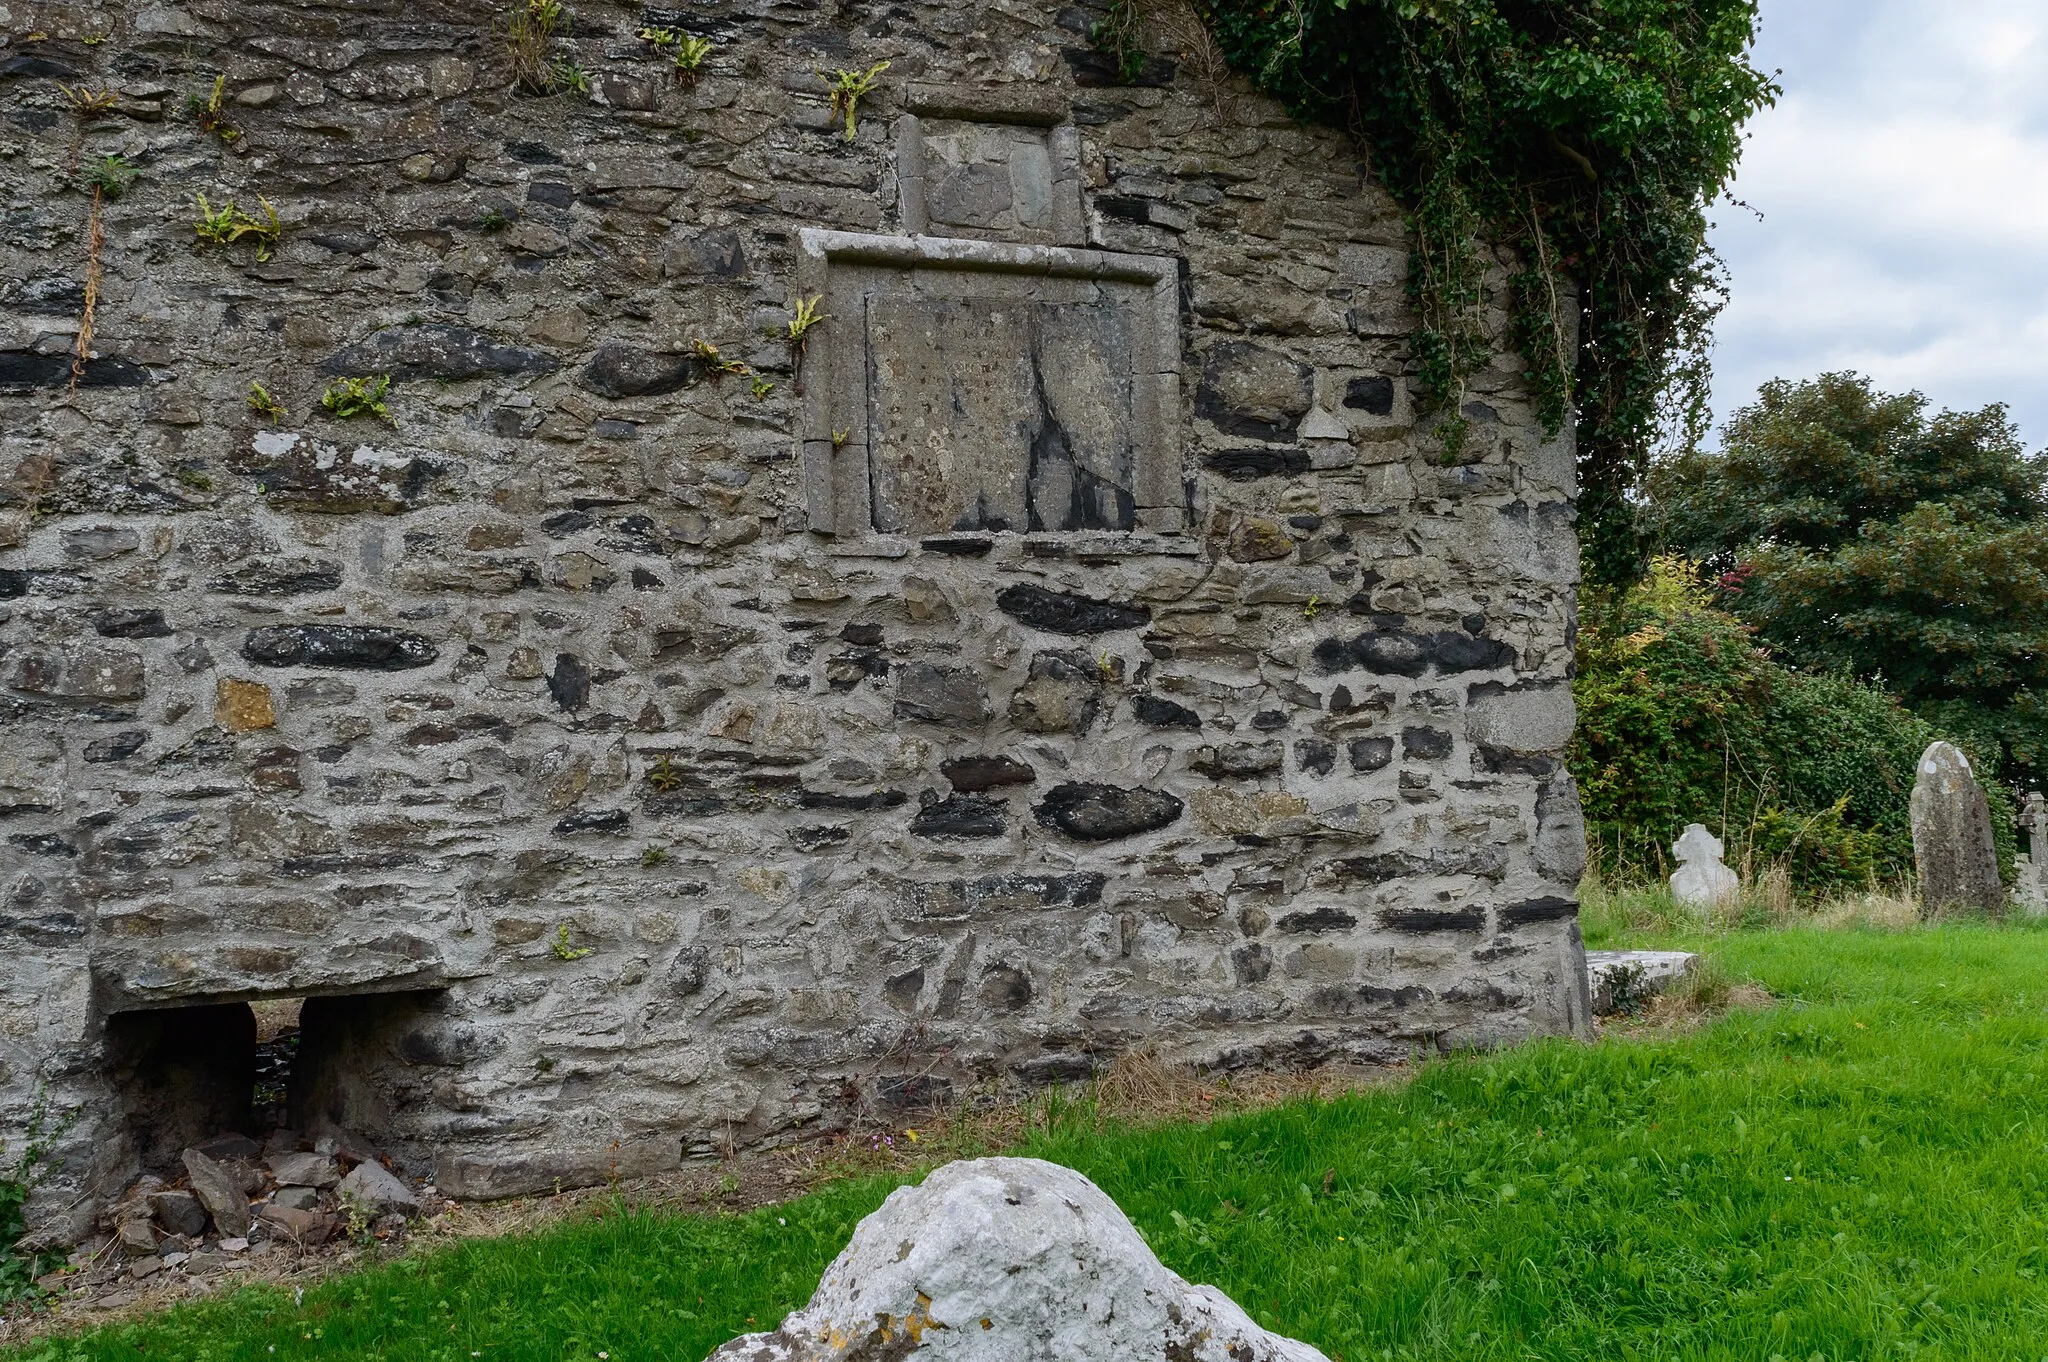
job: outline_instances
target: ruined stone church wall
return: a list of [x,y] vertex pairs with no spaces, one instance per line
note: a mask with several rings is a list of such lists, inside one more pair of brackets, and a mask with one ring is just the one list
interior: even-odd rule
[[[1511,353],[1473,382],[1469,452],[1453,465],[1415,411],[1402,218],[1348,142],[1163,51],[1127,86],[1088,47],[1089,14],[1027,2],[806,5],[714,0],[669,13],[585,2],[560,50],[588,72],[588,95],[520,96],[483,7],[432,0],[328,7],[211,0],[87,7],[0,1],[0,476],[10,512],[40,500],[0,563],[0,1123],[14,1137],[38,1087],[85,1117],[67,1141],[68,1179],[124,1176],[137,1158],[107,1018],[249,998],[320,996],[321,1107],[465,1195],[667,1167],[682,1157],[1008,1084],[1077,1080],[1130,1046],[1221,1066],[1381,1060],[1585,1027],[1574,895],[1584,845],[1565,747],[1577,558],[1570,442],[1544,438]],[[72,164],[121,153],[141,175],[106,211],[93,360],[67,394],[88,247]],[[283,220],[275,254],[194,243],[199,194]],[[390,374],[389,423],[320,411],[335,377]],[[847,142],[817,73],[886,62]],[[716,40],[694,85],[634,33],[669,22]],[[234,140],[207,135],[184,106],[219,73]],[[117,91],[114,108],[77,120],[57,82]],[[774,336],[811,295],[825,315],[799,349]],[[245,401],[255,382],[286,408],[272,421]]]

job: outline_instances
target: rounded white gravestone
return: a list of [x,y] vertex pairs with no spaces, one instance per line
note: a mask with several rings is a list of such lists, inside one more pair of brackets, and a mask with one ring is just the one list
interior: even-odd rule
[[1671,849],[1681,865],[1669,881],[1674,900],[1685,906],[1707,908],[1733,900],[1740,889],[1739,877],[1721,861],[1724,845],[1701,824],[1689,824]]

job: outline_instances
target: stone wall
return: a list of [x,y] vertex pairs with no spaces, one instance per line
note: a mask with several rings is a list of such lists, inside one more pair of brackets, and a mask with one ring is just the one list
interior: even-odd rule
[[[1120,85],[1087,43],[1091,14],[1015,0],[884,5],[708,0],[671,13],[586,2],[556,52],[587,72],[588,93],[515,93],[497,18],[453,2],[0,4],[0,516],[0,953],[0,1109],[15,1140],[37,1087],[79,1112],[56,1197],[133,1173],[144,1128],[176,1128],[122,1083],[108,1018],[147,1010],[308,996],[308,1119],[355,1126],[456,1195],[492,1195],[637,1170],[997,1086],[1077,1080],[1127,1046],[1225,1067],[1387,1059],[1586,1026],[1574,893],[1584,844],[1565,746],[1577,563],[1572,449],[1542,436],[1510,353],[1474,381],[1469,454],[1451,466],[1413,407],[1401,217],[1343,136],[1304,126],[1163,42],[1137,85]],[[106,211],[93,359],[67,392],[86,269],[88,205],[72,166],[123,154],[142,174]],[[282,218],[275,254],[194,241],[199,194]],[[389,374],[391,421],[333,419],[319,401],[335,377]],[[817,72],[886,62],[848,142]],[[716,40],[694,85],[635,32],[672,23]],[[187,107],[220,74],[229,141]],[[827,315],[796,347],[778,337],[807,296]],[[113,108],[76,115],[59,84],[114,91]],[[252,381],[283,403],[281,420],[248,407]]]

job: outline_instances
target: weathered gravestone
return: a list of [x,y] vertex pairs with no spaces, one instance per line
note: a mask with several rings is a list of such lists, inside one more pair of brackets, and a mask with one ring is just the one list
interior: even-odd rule
[[2048,883],[2044,883],[2044,871],[2048,871],[2048,802],[2039,791],[2028,793],[2019,825],[2029,834],[2029,854],[2022,859],[2018,899],[2026,915],[2032,917],[2048,916]]
[[1002,1362],[1329,1362],[1321,1351],[1264,1330],[1214,1286],[1192,1286],[1163,1266],[1114,1202],[1079,1172],[1036,1159],[992,1158],[951,1163],[933,1172],[921,1186],[899,1189],[856,1227],[849,1244],[827,1269],[813,1298],[772,1332],[739,1337],[713,1352],[708,1362],[851,1362],[855,1359]]
[[1910,803],[1913,838],[1923,917],[1947,910],[1974,909],[2002,915],[2005,897],[1998,869],[1988,801],[1966,757],[1949,743],[1936,741],[1922,754]]
[[1740,878],[1721,861],[1725,846],[1701,824],[1689,824],[1671,849],[1681,866],[1670,878],[1671,893],[1678,903],[1687,907],[1708,908],[1732,900],[1740,890]]

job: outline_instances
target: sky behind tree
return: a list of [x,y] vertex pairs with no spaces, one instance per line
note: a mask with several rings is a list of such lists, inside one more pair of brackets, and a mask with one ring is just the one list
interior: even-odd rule
[[1732,270],[1733,299],[1718,328],[1714,406],[1723,419],[1772,377],[1803,378],[1838,368],[1861,371],[1889,390],[1920,389],[1939,407],[1975,408],[1997,400],[2009,404],[2030,449],[2048,446],[2048,55],[2048,0],[1764,0],[1758,65],[1780,70],[1786,96],[1754,121],[1734,194],[1763,216],[1725,205],[1717,209],[1715,241]]

